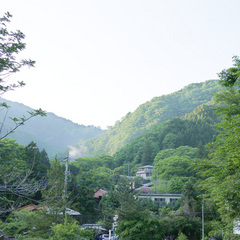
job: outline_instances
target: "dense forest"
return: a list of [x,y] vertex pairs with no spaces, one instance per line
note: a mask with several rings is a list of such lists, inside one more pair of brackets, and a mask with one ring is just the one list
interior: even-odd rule
[[[217,236],[225,240],[239,239],[236,229],[239,224],[239,194],[240,181],[239,171],[240,137],[240,58],[233,57],[233,67],[222,71],[219,75],[220,81],[208,81],[198,84],[192,84],[173,94],[156,98],[140,106],[134,113],[130,113],[101,136],[87,141],[91,156],[79,157],[70,162],[67,154],[63,162],[57,156],[49,158],[47,151],[39,147],[34,138],[27,144],[21,144],[12,138],[14,129],[24,131],[25,127],[38,118],[49,119],[41,109],[28,111],[29,117],[19,116],[17,110],[11,120],[16,124],[9,125],[0,139],[0,239],[51,239],[55,240],[100,239],[99,230],[90,226],[101,226],[101,233],[111,231],[115,239],[124,239],[145,240],[149,239],[180,240],[197,240]],[[33,67],[34,61],[25,59],[16,62],[15,55],[25,48],[24,35],[19,32],[8,32],[6,25],[10,22],[11,15],[7,12],[0,20],[0,39],[6,44],[0,44],[0,95],[11,89],[15,89],[25,84],[8,84],[2,79],[6,75],[11,75],[25,66]],[[136,176],[137,168],[144,165],[152,166],[154,170],[151,177],[147,178]],[[76,133],[78,128],[74,129],[68,120],[60,119],[59,127],[70,136]],[[165,196],[164,194],[180,196],[176,201],[160,202],[150,199],[152,195]],[[43,138],[51,138],[58,131],[53,128],[52,132],[41,133]],[[40,132],[49,131],[47,119],[42,125],[38,125]],[[0,102],[1,113],[6,112],[10,106],[5,102]],[[93,135],[101,130],[90,127]],[[8,122],[3,119],[1,129]],[[90,224],[86,229],[83,224]],[[33,127],[29,132],[33,134]]]
[[174,118],[153,127],[140,136],[132,140],[124,147],[113,155],[113,164],[117,167],[121,168],[125,174],[130,164],[136,172],[136,166],[145,165],[152,165],[155,157],[159,151],[166,149],[174,149],[183,146],[188,146],[194,148],[199,148],[212,141],[217,133],[217,129],[213,126],[218,122],[218,118],[213,112],[213,106],[202,105],[198,107],[191,113],[182,118]]
[[103,153],[112,155],[118,150],[125,146],[131,140],[141,135],[152,127],[175,117],[183,117],[187,114],[192,112],[194,109],[203,104],[210,104],[213,94],[219,91],[219,83],[213,79],[202,83],[191,84],[178,91],[171,94],[153,98],[152,100],[141,105],[132,113],[128,113],[121,121],[117,121],[114,126],[109,128],[107,132],[98,137],[92,138],[84,142],[81,141],[76,147],[85,146],[86,151],[85,156],[95,156]]

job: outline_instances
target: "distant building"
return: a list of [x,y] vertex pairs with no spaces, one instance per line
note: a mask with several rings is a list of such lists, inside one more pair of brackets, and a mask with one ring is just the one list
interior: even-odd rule
[[106,195],[107,193],[108,192],[99,188],[100,189],[96,190],[96,192],[94,194],[94,198],[100,198],[101,199],[103,195]]
[[240,232],[240,220],[238,219],[234,221],[233,228],[233,234],[238,234],[239,236]]
[[97,224],[84,224],[79,227],[82,229],[88,229],[89,228],[99,230],[97,231],[107,232],[107,229],[103,228],[101,225]]
[[150,179],[154,170],[154,166],[148,165],[144,166],[139,167],[137,172],[136,174],[137,178],[138,176],[143,178],[146,179]]
[[[79,216],[82,215],[78,212],[72,209],[68,208],[66,208],[66,214],[74,217],[75,216]],[[63,212],[60,212],[59,215],[63,215]]]
[[104,195],[107,195],[107,191],[103,190],[99,188],[100,189],[95,189],[94,198],[96,199],[97,203],[98,204],[101,200]]
[[[24,211],[32,212],[33,211],[42,210],[44,209],[48,211],[50,209],[45,205],[39,205],[29,204],[29,205],[22,207],[11,212],[17,212],[21,210]],[[66,208],[66,214],[70,215],[71,216],[79,216],[82,215],[78,212],[69,208]],[[57,214],[62,215],[63,215],[63,212],[61,212]]]
[[158,204],[158,206],[162,206],[166,205],[170,203],[173,205],[175,205],[178,200],[182,197],[182,194],[160,194],[152,193],[145,194],[143,193],[139,195],[138,198],[149,198],[154,201],[154,202]]
[[18,209],[11,211],[13,212],[17,212],[21,210],[23,211],[27,211],[30,212],[44,209],[48,209],[49,208],[45,205],[41,205],[39,206],[34,204],[30,204],[25,206],[24,206]]

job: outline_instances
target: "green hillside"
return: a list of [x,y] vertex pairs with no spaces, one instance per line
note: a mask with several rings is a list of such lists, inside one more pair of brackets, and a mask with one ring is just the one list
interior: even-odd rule
[[152,100],[141,105],[132,113],[128,113],[121,121],[117,121],[114,126],[110,128],[107,132],[98,137],[90,139],[85,142],[81,142],[77,145],[84,145],[87,150],[86,155],[92,156],[104,153],[112,155],[117,151],[123,147],[133,139],[139,136],[155,125],[159,125],[161,123],[174,118],[175,117],[182,117],[191,112],[197,107],[203,104],[210,102],[214,93],[219,91],[219,83],[215,80],[211,80],[200,83],[194,83],[189,85],[178,91],[171,94],[153,98]]
[[[42,117],[38,116],[31,119],[24,125],[20,127],[13,133],[8,136],[9,138],[16,139],[17,142],[21,144],[26,145],[32,141],[36,142],[38,147],[46,150],[49,156],[53,156],[58,153],[64,151],[68,146],[80,141],[81,140],[86,140],[92,137],[98,136],[105,131],[97,127],[80,125],[72,122],[72,121],[59,117],[52,113],[47,113],[47,117]],[[0,98],[0,102],[6,102],[10,107],[8,111],[4,108],[1,108],[0,115],[0,123],[3,123],[5,115],[7,114],[7,117],[3,125],[1,136],[15,125],[13,121],[9,118],[19,117],[24,115],[27,116],[29,111],[33,111],[34,110],[20,103],[12,102],[2,98]]]
[[129,166],[132,170],[133,175],[136,170],[136,166],[145,165],[153,165],[155,156],[163,150],[170,149],[176,149],[182,146],[187,146],[193,148],[198,148],[198,155],[204,155],[204,145],[213,141],[215,135],[217,135],[217,131],[213,125],[218,122],[218,116],[214,114],[213,106],[201,105],[195,109],[192,113],[188,114],[181,118],[174,118],[171,120],[166,121],[158,125],[154,126],[143,134],[136,138],[131,140],[128,144],[113,155],[113,163],[114,167],[121,168],[121,173],[126,175]]

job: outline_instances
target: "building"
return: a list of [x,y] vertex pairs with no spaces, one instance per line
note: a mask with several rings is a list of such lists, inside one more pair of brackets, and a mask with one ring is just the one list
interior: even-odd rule
[[[11,212],[17,212],[21,210],[24,211],[30,212],[40,210],[46,210],[48,211],[52,209],[50,209],[45,205],[38,205],[30,204],[26,206],[24,206]],[[78,212],[72,209],[68,208],[66,208],[66,214],[67,214],[74,217],[75,216],[79,216],[82,215]],[[59,212],[58,215],[63,215],[63,212]]]
[[31,211],[43,210],[43,209],[47,210],[49,208],[45,205],[41,205],[39,206],[34,204],[31,204],[24,206],[18,209],[11,211],[13,212],[17,212],[21,210],[24,211],[33,212]]
[[136,174],[137,178],[138,176],[143,178],[146,179],[150,179],[154,170],[154,166],[150,165],[145,165],[147,166],[143,166],[139,167],[137,172]]
[[107,229],[103,228],[101,225],[97,224],[84,224],[79,227],[82,229],[90,229],[88,228],[93,229],[95,229],[99,232],[107,232]]
[[94,197],[97,203],[98,205],[104,195],[107,195],[107,191],[103,190],[99,188],[100,189],[95,189],[95,192],[93,197]]
[[138,198],[149,198],[154,201],[154,202],[158,204],[158,206],[162,206],[166,205],[170,203],[173,205],[176,205],[177,201],[182,197],[182,194],[163,194],[151,193],[145,194],[143,193],[139,195]]

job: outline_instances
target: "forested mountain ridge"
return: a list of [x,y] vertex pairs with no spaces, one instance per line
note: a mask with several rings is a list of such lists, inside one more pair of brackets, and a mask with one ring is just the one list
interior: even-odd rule
[[[42,117],[38,116],[31,119],[24,125],[18,128],[11,134],[8,137],[12,139],[16,139],[17,142],[21,144],[26,145],[32,141],[36,142],[38,147],[42,150],[44,148],[51,157],[60,152],[63,152],[68,146],[80,141],[81,140],[86,140],[89,138],[99,135],[105,131],[98,127],[92,126],[87,126],[76,124],[71,121],[61,117],[59,117],[53,113],[47,113],[47,117]],[[5,102],[11,107],[7,110],[3,108],[0,112],[0,124],[3,125],[1,136],[16,124],[9,118],[20,117],[24,115],[27,116],[29,111],[34,111],[29,107],[28,107],[23,104],[15,102],[0,98],[0,102]],[[4,122],[5,115],[6,117]]]
[[214,125],[219,122],[218,115],[214,114],[214,105],[202,105],[197,107],[194,111],[180,118],[177,117],[152,127],[143,134],[131,140],[126,146],[122,148],[113,155],[113,164],[115,168],[119,168],[122,174],[127,174],[129,166],[133,175],[136,171],[136,167],[142,165],[154,165],[154,160],[156,156],[160,151],[168,149],[176,149],[182,146],[187,146],[190,148],[194,148],[198,149],[197,155],[205,155],[204,145],[208,144],[214,140],[214,138],[218,133]]
[[219,82],[216,80],[209,80],[201,83],[193,83],[174,93],[153,98],[152,100],[141,105],[132,113],[128,113],[121,121],[117,121],[114,126],[110,128],[107,132],[98,137],[92,138],[84,142],[81,142],[77,145],[84,145],[87,150],[86,155],[93,156],[103,153],[112,155],[123,147],[133,139],[139,136],[152,127],[165,121],[173,119],[175,117],[182,117],[191,112],[197,107],[203,104],[207,104],[211,101],[213,94],[219,91]]

